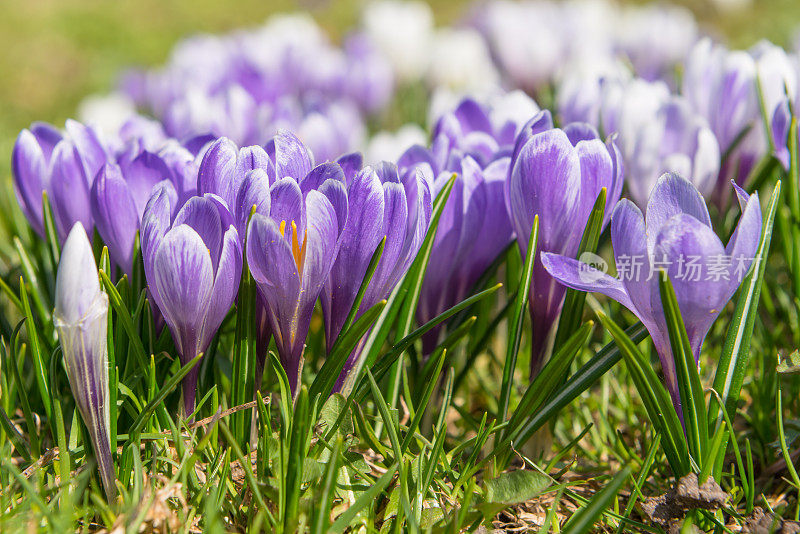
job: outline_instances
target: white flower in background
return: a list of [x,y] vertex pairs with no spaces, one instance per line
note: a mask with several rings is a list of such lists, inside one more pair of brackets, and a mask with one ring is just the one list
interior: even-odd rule
[[600,126],[605,135],[617,133],[621,136],[617,143],[624,156],[625,152],[633,152],[637,141],[636,133],[652,123],[660,108],[670,97],[670,91],[667,85],[662,81],[650,82],[637,77],[629,81],[617,80],[611,80],[603,82],[601,91]]
[[631,62],[637,75],[647,80],[672,79],[671,72],[686,56],[698,38],[698,28],[694,17],[689,10],[678,6],[658,5],[639,7],[625,6],[620,14],[617,35],[618,48]]
[[514,138],[518,134],[522,126],[530,119],[540,111],[538,104],[529,96],[521,90],[516,90],[507,93],[503,92],[499,92],[489,97],[486,102],[489,109],[489,117],[492,124],[497,131],[501,130],[509,124],[514,124]]
[[136,114],[135,104],[129,96],[119,92],[113,92],[105,95],[90,95],[82,100],[78,108],[78,117],[81,122],[92,125],[100,130],[104,135],[114,135],[132,117]]
[[491,51],[504,75],[516,86],[528,91],[534,90],[551,79],[560,66],[564,63],[567,40],[563,37],[564,23],[560,6],[550,2],[519,2],[500,1],[487,4],[484,11],[480,12],[476,24],[482,31],[489,44]]
[[572,122],[586,122],[598,128],[600,122],[600,115],[604,86],[608,84],[624,85],[632,79],[632,74],[629,68],[619,60],[610,56],[601,61],[582,61],[574,62],[570,70],[558,78],[556,94],[556,109],[562,125]]
[[798,78],[797,59],[791,56],[782,48],[766,40],[762,40],[750,49],[750,53],[754,58],[765,106],[769,117],[781,101],[788,95],[790,99],[795,99],[798,94]]
[[431,42],[434,30],[434,20],[432,10],[426,3],[414,1],[380,0],[367,4],[363,17],[363,25],[366,32],[390,61],[399,80],[408,81],[419,79],[427,69]]
[[691,182],[704,195],[711,195],[717,180],[720,167],[720,149],[716,138],[705,119],[692,107],[686,98],[671,94],[665,82],[649,82],[638,78],[626,83],[609,83],[603,85],[603,105],[601,109],[601,123],[604,134],[618,134],[617,144],[623,157],[626,183],[632,199],[640,206],[646,205],[652,188],[664,172],[676,172]]
[[487,48],[480,34],[471,29],[441,29],[435,33],[432,43],[429,62],[426,77],[428,84],[434,87],[445,87],[458,91],[485,91],[499,86],[499,75],[490,56]]
[[559,68],[558,76],[574,70],[576,64],[594,65],[599,64],[608,64],[614,61],[614,40],[613,29],[618,18],[619,7],[608,0],[571,0],[561,4],[562,20],[568,22],[562,25],[566,59]]
[[369,141],[364,151],[365,155],[365,164],[372,165],[382,161],[397,161],[400,156],[410,147],[416,145],[425,145],[428,138],[427,132],[417,124],[410,123],[402,126],[397,131],[381,131],[376,133]]

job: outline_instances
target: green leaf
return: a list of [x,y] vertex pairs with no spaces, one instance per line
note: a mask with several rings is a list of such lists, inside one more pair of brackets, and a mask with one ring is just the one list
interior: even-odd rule
[[294,532],[297,525],[304,463],[307,451],[308,421],[310,416],[308,392],[306,388],[302,387],[297,395],[288,448],[288,458],[285,478],[286,488],[286,504],[283,519],[285,532]]
[[625,360],[632,379],[645,407],[651,422],[662,436],[662,444],[670,466],[676,476],[682,476],[689,473],[690,468],[688,458],[688,454],[682,426],[673,407],[671,398],[653,369],[649,361],[617,324],[598,308],[594,312],[606,329],[613,337]]
[[375,481],[373,485],[363,492],[348,509],[337,518],[328,530],[329,533],[342,533],[363,509],[374,503],[377,498],[391,482],[395,475],[397,467],[396,461],[382,476]]
[[[595,384],[598,379],[607,372],[623,358],[618,346],[613,342],[605,346],[600,351],[569,378],[565,384],[555,391],[541,407],[528,419],[524,423],[517,432],[521,436],[531,436],[561,410],[590,387]],[[624,331],[634,343],[639,343],[649,335],[642,323],[638,322]],[[522,437],[518,439],[524,440],[526,438]]]
[[507,445],[513,444],[517,447],[521,447],[533,435],[533,431],[523,425],[526,421],[533,417],[539,407],[553,392],[559,383],[559,378],[565,374],[574,359],[587,342],[593,327],[593,322],[589,321],[572,335],[556,352],[549,360],[541,371],[529,385],[510,420],[509,427]]
[[[402,301],[402,307],[397,317],[395,340],[397,342],[411,331],[415,322],[415,316],[421,291],[434,243],[439,221],[458,175],[454,173],[438,194],[433,205],[430,225],[419,251],[403,281],[405,297]],[[390,372],[390,381],[387,396],[392,407],[396,406],[399,393],[400,371],[402,364],[402,351],[394,363]]]
[[127,334],[139,369],[145,369],[149,359],[142,343],[141,338],[134,324],[133,319],[128,309],[117,288],[104,271],[100,270],[99,273],[100,279],[108,296],[117,318],[121,323]]
[[409,269],[388,298],[387,303],[372,329],[364,342],[361,357],[351,372],[352,380],[348,380],[341,392],[348,394],[363,378],[363,367],[372,367],[379,355],[380,350],[386,341],[392,328],[397,321],[413,280],[419,278],[421,269],[426,266],[432,250],[439,219],[456,178],[454,174],[437,196],[432,208],[431,221],[425,238],[416,256]]
[[[311,532],[314,534],[323,534],[329,522],[329,518],[333,499],[335,494],[340,455],[343,444],[342,439],[337,439],[334,444],[327,464],[325,468],[324,474],[315,502],[315,512]],[[337,396],[332,396],[331,400]]]
[[510,331],[503,371],[499,402],[498,422],[506,421],[511,392],[514,382],[514,373],[516,369],[516,363],[521,341],[523,323],[527,306],[532,278],[537,246],[539,222],[538,215],[535,215],[529,239],[527,251],[512,316],[509,321]]
[[704,457],[708,442],[707,416],[704,395],[697,367],[674,290],[669,278],[664,271],[658,277],[660,294],[670,341],[681,402],[681,408],[690,453],[696,462],[700,463]]
[[582,534],[588,532],[593,529],[601,516],[608,510],[613,508],[612,503],[622,486],[630,475],[631,471],[631,466],[626,466],[599,492],[573,515],[562,528],[562,532],[573,534]]
[[494,478],[484,481],[486,491],[485,498],[486,502],[495,504],[510,505],[521,503],[531,499],[542,493],[552,486],[552,481],[549,477],[537,471],[521,469],[503,473]]
[[48,420],[51,415],[51,399],[49,389],[49,383],[46,371],[47,366],[43,355],[44,353],[41,341],[41,337],[39,333],[28,301],[27,292],[23,279],[20,277],[20,299],[25,317],[25,323],[30,343],[30,351],[37,385],[39,392]]
[[[377,380],[381,379],[392,366],[401,353],[406,350],[418,339],[426,333],[462,310],[483,299],[496,292],[503,285],[499,283],[494,286],[468,298],[429,321],[409,334],[398,342],[385,354],[376,362],[369,366]],[[359,397],[363,397],[367,386],[365,385],[363,390],[359,391]],[[356,379],[355,384],[364,377],[362,376]]]
[[382,256],[386,241],[386,235],[381,240],[373,253],[362,281],[350,310],[343,326],[340,332],[345,332],[349,329],[356,317],[360,308],[364,296],[368,288],[377,267]]
[[362,314],[353,325],[341,334],[334,345],[329,356],[318,373],[310,389],[310,395],[312,399],[318,396],[324,399],[329,396],[350,355],[363,337],[380,315],[386,304],[387,300],[381,300]]
[[[739,395],[749,363],[751,338],[757,315],[757,309],[766,266],[775,215],[781,190],[781,182],[777,181],[763,224],[761,238],[750,273],[743,281],[734,314],[730,324],[719,360],[712,388],[719,392],[729,414],[735,414]],[[710,423],[716,425],[721,424],[722,416],[716,399],[712,397],[708,412],[711,419]]]
[[60,248],[51,205],[46,191],[42,191],[42,206],[43,224],[45,232],[45,239],[49,256],[51,263],[51,267],[54,273],[56,272],[60,257]]
[[179,385],[181,381],[192,368],[199,363],[203,355],[202,353],[191,360],[169,379],[153,398],[145,407],[143,411],[139,414],[130,428],[129,435],[126,446],[134,442],[143,428],[147,420],[166,397],[170,393]]
[[407,430],[401,446],[401,453],[405,453],[408,448],[415,433],[418,429],[433,392],[434,388],[438,385],[441,372],[445,359],[446,351],[441,351],[436,359],[436,367],[430,379],[427,381],[421,401],[417,404],[413,418]]

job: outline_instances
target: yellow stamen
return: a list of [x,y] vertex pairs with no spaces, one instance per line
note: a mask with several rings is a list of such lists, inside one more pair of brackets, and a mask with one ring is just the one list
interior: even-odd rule
[[285,233],[286,221],[284,220],[280,222],[279,230],[282,236],[285,236]]
[[299,241],[297,225],[292,220],[292,250],[298,272],[302,276],[307,242],[305,234],[301,245]]

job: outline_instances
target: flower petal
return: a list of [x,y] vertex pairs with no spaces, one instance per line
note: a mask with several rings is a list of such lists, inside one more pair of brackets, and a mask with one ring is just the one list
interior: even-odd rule
[[257,169],[247,173],[238,191],[235,206],[236,219],[237,229],[240,237],[246,236],[246,231],[247,223],[252,209],[255,205],[256,212],[265,215],[269,215],[271,203],[269,177],[266,171],[262,169]]
[[102,168],[94,182],[91,193],[91,201],[93,216],[98,232],[108,247],[111,258],[130,277],[133,271],[133,249],[136,233],[140,224],[139,215],[133,198],[119,166],[113,163],[108,163]]
[[[730,267],[727,263],[727,256],[721,242],[712,229],[688,214],[682,213],[673,217],[662,226],[657,236],[654,251],[654,258],[665,258],[670,262],[666,270],[671,280],[692,347],[696,356],[709,328],[731,296],[729,291],[730,283],[728,279]],[[720,276],[714,277],[715,264],[720,266]]]
[[160,308],[171,330],[184,362],[194,358],[200,349],[198,345],[204,318],[208,309],[213,283],[213,270],[210,256],[201,236],[191,227],[181,224],[169,231],[164,237],[155,255],[153,283],[161,297]]
[[616,301],[635,313],[636,308],[631,301],[622,282],[617,278],[612,277],[606,273],[578,260],[546,252],[541,252],[540,257],[542,264],[549,274],[563,285],[580,291],[595,292],[603,294]]
[[163,160],[157,155],[147,151],[143,151],[130,161],[124,159],[120,161],[120,169],[126,181],[137,211],[137,215],[140,217],[155,185],[164,180],[171,178],[172,172]]
[[674,173],[665,173],[658,180],[652,191],[647,205],[646,218],[646,224],[648,231],[648,250],[652,251],[661,226],[668,220],[679,213],[686,213],[707,226],[711,226],[710,218],[706,204],[703,198],[691,182]]
[[238,150],[234,142],[225,137],[221,137],[211,145],[203,157],[198,170],[197,181],[197,188],[198,194],[213,193],[218,194],[224,199],[233,201],[236,194],[236,186],[234,182],[234,175],[236,170]]
[[242,272],[242,250],[237,230],[233,227],[229,227],[223,236],[223,245],[215,275],[207,312],[203,328],[203,337],[200,350],[205,351],[209,343],[230,309],[237,295]]
[[296,136],[287,130],[279,130],[274,139],[274,154],[276,177],[279,180],[287,177],[291,177],[298,181],[307,175],[312,169],[312,160],[308,150]]
[[211,200],[205,197],[191,197],[176,215],[173,226],[186,225],[192,228],[202,240],[209,253],[213,270],[216,271],[221,251],[223,233],[222,224],[217,207]]
[[94,227],[91,215],[91,208],[89,198],[89,183],[79,153],[72,143],[66,140],[59,143],[54,150],[50,165],[50,194],[59,235],[62,241],[75,222],[81,222],[88,232],[92,232]]
[[[291,222],[294,221],[299,231],[305,228],[305,205],[302,192],[297,181],[292,178],[281,178],[270,187],[271,202],[270,213],[270,218],[274,220],[279,226],[282,221],[286,221],[286,228],[291,229]],[[288,235],[291,237],[291,231]]]
[[14,183],[20,205],[29,223],[40,236],[44,236],[42,208],[42,192],[46,189],[49,178],[48,166],[43,150],[34,134],[28,130],[22,130],[16,140],[12,154],[12,168],[14,179]]

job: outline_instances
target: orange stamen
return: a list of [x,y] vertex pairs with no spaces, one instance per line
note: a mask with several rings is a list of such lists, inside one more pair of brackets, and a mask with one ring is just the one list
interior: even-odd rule
[[298,272],[302,277],[305,255],[306,251],[307,235],[303,236],[302,246],[299,241],[297,225],[292,220],[292,250]]

